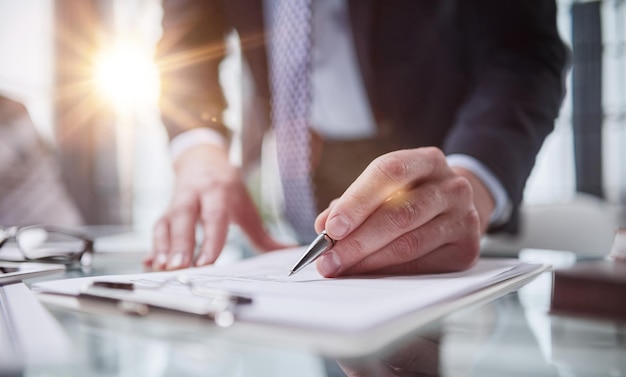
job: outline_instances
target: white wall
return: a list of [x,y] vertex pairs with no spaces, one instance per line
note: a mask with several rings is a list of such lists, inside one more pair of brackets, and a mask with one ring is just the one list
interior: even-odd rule
[[[626,203],[626,2],[622,0],[604,0],[601,12],[603,27],[604,58],[603,73],[603,107],[605,114],[603,129],[604,186],[607,199],[613,203]],[[572,199],[575,189],[575,180],[572,119],[571,70],[566,82],[568,91],[564,99],[559,118],[556,122],[555,130],[546,141],[540,153],[535,167],[528,181],[525,192],[525,204],[538,204],[566,202]],[[558,16],[559,31],[565,43],[571,46],[571,31],[570,8],[574,0],[558,0],[559,9]]]
[[24,103],[29,109],[36,126],[45,137],[52,141],[52,105],[51,98],[53,79],[53,67],[52,63],[53,45],[53,0],[0,0],[0,93]]

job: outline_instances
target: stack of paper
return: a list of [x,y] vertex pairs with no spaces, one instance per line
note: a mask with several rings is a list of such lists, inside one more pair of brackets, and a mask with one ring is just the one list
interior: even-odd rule
[[26,365],[47,365],[61,363],[67,363],[75,354],[68,337],[60,325],[54,318],[38,301],[28,288],[22,282],[0,286],[0,375],[11,375],[18,372]]
[[[288,277],[289,268],[299,256],[303,249],[299,248],[269,253],[229,265],[202,267],[173,272],[150,273],[64,280],[38,284],[34,288],[39,291],[76,295],[93,281],[132,282],[136,288],[127,298],[140,300],[142,296],[155,294],[154,290],[140,288],[159,286],[163,281],[182,275],[196,287],[215,288],[252,297],[252,304],[242,305],[237,311],[237,321],[349,333],[363,331],[439,304],[452,302],[497,285],[491,294],[501,292],[514,283],[545,270],[545,266],[525,263],[512,259],[483,259],[469,270],[456,273],[404,276],[366,276],[328,279],[320,276],[312,265],[295,275]],[[170,297],[172,306],[184,307],[187,302],[206,301],[206,298],[197,296],[184,286],[169,284],[158,290],[166,298]]]

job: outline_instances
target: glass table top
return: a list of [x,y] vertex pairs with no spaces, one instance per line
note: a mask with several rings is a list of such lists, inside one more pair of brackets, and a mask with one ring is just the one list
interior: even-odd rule
[[[17,375],[30,376],[310,376],[615,376],[626,376],[626,328],[621,324],[550,315],[549,310],[552,279],[552,273],[547,271],[516,292],[509,293],[491,302],[465,308],[405,335],[375,352],[346,358],[328,353],[322,348],[312,348],[284,341],[280,334],[260,337],[240,331],[235,336],[226,329],[219,329],[204,320],[140,317],[71,310],[49,303],[45,305],[69,336],[74,349],[71,359],[48,365],[28,365]],[[69,270],[64,277],[90,276],[141,272],[142,253],[122,252],[118,253],[96,253],[91,271]],[[545,258],[556,258],[552,253],[546,253]]]

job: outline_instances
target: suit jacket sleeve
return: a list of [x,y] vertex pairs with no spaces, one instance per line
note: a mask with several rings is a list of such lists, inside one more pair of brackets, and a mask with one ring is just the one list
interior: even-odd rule
[[463,9],[459,13],[461,27],[465,36],[472,80],[470,94],[460,110],[454,127],[445,141],[444,149],[448,154],[461,153],[473,156],[484,163],[500,179],[514,206],[513,222],[506,225],[509,230],[515,230],[516,211],[521,201],[525,183],[535,162],[535,158],[545,138],[553,129],[564,92],[563,75],[567,57],[567,51],[558,34],[556,27],[556,8],[553,1],[527,0],[513,2],[497,0],[458,2]]
[[220,1],[163,0],[163,34],[157,49],[157,63],[160,71],[161,85],[160,107],[162,119],[171,138],[189,129],[200,127],[209,127],[221,133],[226,137],[230,136],[228,129],[223,125],[222,116],[226,104],[219,81],[218,67],[225,55],[225,46],[226,24],[223,10]]

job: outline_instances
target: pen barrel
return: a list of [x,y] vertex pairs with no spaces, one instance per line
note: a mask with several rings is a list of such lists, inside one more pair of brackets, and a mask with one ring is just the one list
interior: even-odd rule
[[303,254],[293,268],[292,273],[297,272],[305,267],[314,261],[327,251],[331,249],[334,245],[335,241],[327,235],[325,231],[320,233]]

